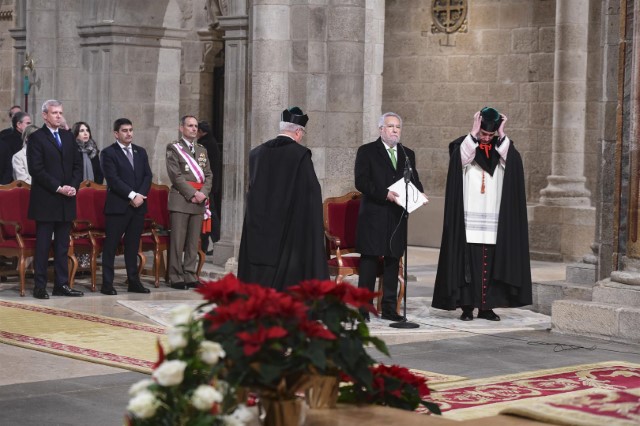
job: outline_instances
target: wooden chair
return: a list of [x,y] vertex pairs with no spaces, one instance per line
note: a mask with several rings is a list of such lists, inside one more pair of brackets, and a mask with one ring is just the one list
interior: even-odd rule
[[[31,186],[21,181],[15,181],[9,184],[0,186],[0,255],[17,259],[17,272],[20,282],[20,296],[25,297],[25,292],[26,259],[35,255],[36,241],[36,222],[27,218]],[[69,270],[69,285],[73,287],[72,277],[77,267],[77,262],[71,244],[68,252]],[[52,257],[52,251],[48,257]]]
[[[102,253],[105,237],[105,217],[103,211],[105,203],[107,191],[106,185],[98,184],[92,181],[82,181],[77,192],[77,217],[74,221],[73,228],[71,235],[75,253],[80,254],[86,253],[90,254],[91,291],[95,292],[97,287],[97,272],[98,264],[97,257]],[[146,262],[146,258],[140,248],[138,254],[139,262],[138,271],[142,270]],[[117,254],[123,254],[123,245],[121,243],[117,250]],[[75,276],[71,279],[76,280]]]
[[[147,196],[147,214],[145,220],[145,228],[141,240],[141,246],[143,251],[153,251],[154,254],[153,273],[156,288],[159,287],[160,275],[164,275],[166,283],[168,280],[168,255],[165,263],[163,253],[168,250],[170,243],[170,230],[171,226],[168,205],[168,198],[170,187],[153,183]],[[205,260],[205,254],[199,247],[198,252],[198,262],[197,275],[200,276]]]
[[[345,276],[359,274],[360,256],[355,254],[356,231],[361,197],[361,193],[354,191],[341,196],[326,198],[323,203],[323,211],[325,238],[325,244],[329,273],[336,276],[336,282],[340,284]],[[378,290],[380,294],[377,299],[377,308],[380,312],[381,306],[383,276],[383,261],[382,256],[378,262],[376,274],[378,278]],[[402,298],[404,297],[404,279],[399,277],[399,291],[396,309],[399,311]],[[403,270],[401,261],[400,270],[401,275]]]

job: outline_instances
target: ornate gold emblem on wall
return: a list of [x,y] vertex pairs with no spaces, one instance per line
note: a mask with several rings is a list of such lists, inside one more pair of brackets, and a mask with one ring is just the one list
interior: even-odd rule
[[457,32],[467,33],[467,22],[468,0],[433,0],[432,11],[432,16],[433,20],[431,30],[432,33],[440,33],[451,34]]

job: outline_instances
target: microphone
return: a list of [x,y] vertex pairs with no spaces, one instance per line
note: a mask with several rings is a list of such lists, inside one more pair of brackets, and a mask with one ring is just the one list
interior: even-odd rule
[[404,154],[405,158],[404,179],[405,183],[409,182],[413,176],[413,170],[410,163],[410,160],[402,144],[397,144],[400,146]]

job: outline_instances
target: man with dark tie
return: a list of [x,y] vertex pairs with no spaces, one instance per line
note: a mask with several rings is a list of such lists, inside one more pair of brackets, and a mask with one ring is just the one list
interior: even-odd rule
[[108,189],[104,208],[106,233],[102,257],[102,272],[103,280],[100,292],[106,295],[116,295],[117,291],[113,288],[114,274],[114,261],[117,248],[124,233],[124,253],[129,292],[142,293],[150,293],[149,289],[145,288],[140,281],[137,262],[137,255],[147,207],[146,200],[151,184],[152,175],[146,151],[142,147],[132,144],[133,136],[132,122],[126,118],[119,118],[114,122],[113,129],[116,141],[101,152],[101,162]]
[[197,287],[198,283],[197,269],[198,259],[198,251],[201,240],[201,233],[211,233],[211,215],[208,197],[212,187],[212,174],[206,148],[196,142],[198,127],[198,121],[194,116],[186,115],[181,118],[179,128],[181,136],[180,140],[169,143],[166,148],[166,164],[167,172],[172,184],[168,199],[168,209],[170,213],[171,233],[168,264],[170,285],[176,289],[185,289]]
[[36,249],[34,257],[34,297],[40,299],[50,299],[46,289],[48,259],[53,237],[54,268],[55,272],[53,292],[53,296],[83,296],[83,292],[71,289],[68,285],[68,267],[67,254],[69,246],[69,238],[72,222],[76,217],[76,192],[82,178],[82,158],[78,150],[72,133],[60,128],[63,115],[62,103],[56,100],[46,100],[42,106],[43,127],[32,134],[27,145],[27,162],[32,178],[28,217],[36,222]]
[[[383,292],[381,304],[381,318],[401,322],[404,318],[396,312],[399,265],[399,259],[403,256],[406,243],[407,219],[403,208],[395,202],[399,194],[387,188],[402,178],[407,161],[411,170],[411,182],[423,193],[423,188],[417,172],[414,152],[400,144],[402,121],[399,115],[390,111],[379,118],[378,125],[380,136],[376,141],[361,146],[357,151],[354,170],[355,178],[355,186],[362,194],[356,233],[356,247],[361,256],[358,286],[374,291],[378,261],[380,257],[384,257]],[[368,319],[368,313],[364,313],[364,318]]]

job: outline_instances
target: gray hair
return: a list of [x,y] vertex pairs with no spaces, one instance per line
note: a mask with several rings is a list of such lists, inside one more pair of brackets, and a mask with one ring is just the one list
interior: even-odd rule
[[182,126],[183,126],[186,124],[186,120],[189,118],[192,118],[196,120],[196,122],[198,122],[198,118],[192,115],[185,115],[181,117],[180,120],[179,124]]
[[300,125],[294,123],[282,121],[280,121],[279,128],[280,132],[285,131],[294,132],[298,130],[299,129],[304,129],[304,127]]
[[22,133],[22,137],[23,145],[25,145],[30,135],[39,129],[37,125],[33,124],[29,125],[24,129]]
[[396,117],[400,122],[400,126],[402,126],[402,118],[396,113],[392,112],[388,112],[381,115],[378,122],[378,128],[380,128],[384,127],[385,123],[385,119],[388,117]]
[[47,112],[48,112],[49,107],[56,106],[54,107],[61,106],[62,106],[62,102],[59,101],[54,99],[50,99],[50,100],[45,101],[42,106],[42,112],[46,113]]

